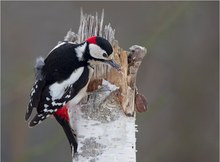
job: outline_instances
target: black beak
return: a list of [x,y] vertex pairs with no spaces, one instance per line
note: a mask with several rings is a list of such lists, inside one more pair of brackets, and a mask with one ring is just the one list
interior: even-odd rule
[[121,71],[120,65],[118,64],[113,60],[105,60],[104,62],[110,65],[114,68],[119,71]]

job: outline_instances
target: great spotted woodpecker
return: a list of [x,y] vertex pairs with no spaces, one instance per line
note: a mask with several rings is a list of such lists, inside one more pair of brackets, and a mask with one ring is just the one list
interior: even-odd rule
[[120,66],[112,60],[112,56],[113,50],[111,44],[105,39],[101,37],[96,36],[88,38],[85,42],[79,44],[75,44],[71,42],[63,42],[54,47],[49,53],[46,59],[41,58],[43,57],[38,58],[36,62],[35,71],[36,81],[31,91],[30,95],[30,99],[25,116],[26,122],[30,117],[33,109],[36,107],[37,113],[34,117],[29,124],[30,128],[38,124],[49,116],[54,115],[56,119],[62,126],[66,134],[69,141],[71,147],[72,153],[77,153],[77,143],[76,136],[74,132],[70,126],[67,105],[69,104],[74,105],[78,104],[81,99],[87,95],[86,90],[91,77],[93,72],[93,65],[99,63],[106,63],[110,65],[120,71]]

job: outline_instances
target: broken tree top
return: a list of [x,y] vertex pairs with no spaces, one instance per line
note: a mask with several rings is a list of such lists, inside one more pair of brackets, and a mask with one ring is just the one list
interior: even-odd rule
[[121,65],[122,73],[118,73],[115,69],[112,69],[106,65],[97,65],[95,69],[94,74],[89,86],[88,91],[95,91],[102,82],[99,80],[106,79],[111,83],[119,87],[117,94],[117,99],[120,104],[119,106],[124,109],[125,114],[129,116],[133,116],[135,109],[139,112],[146,112],[148,105],[148,103],[144,95],[140,94],[137,89],[136,82],[137,72],[142,61],[142,60],[146,54],[146,48],[136,45],[131,46],[128,51],[124,51],[123,49],[119,47],[118,42],[115,38],[115,29],[112,29],[111,24],[103,25],[104,19],[104,11],[103,9],[102,14],[100,19],[99,19],[97,12],[95,16],[84,14],[81,10],[80,24],[78,34],[74,33],[70,29],[64,39],[66,41],[71,41],[76,43],[80,43],[84,41],[88,38],[92,36],[100,36],[108,40],[112,44],[114,51],[114,57],[115,61]]

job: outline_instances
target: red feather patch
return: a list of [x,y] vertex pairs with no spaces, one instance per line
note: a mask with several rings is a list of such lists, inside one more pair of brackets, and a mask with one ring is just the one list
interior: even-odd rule
[[62,118],[68,121],[69,123],[69,119],[68,110],[66,106],[63,106],[63,107],[59,109],[56,111],[56,115],[57,115]]
[[92,44],[96,44],[96,36],[94,36],[89,38],[88,37],[87,42],[88,42]]

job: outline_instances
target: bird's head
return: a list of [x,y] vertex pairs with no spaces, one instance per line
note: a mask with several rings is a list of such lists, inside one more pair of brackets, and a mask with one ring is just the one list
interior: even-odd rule
[[88,38],[86,41],[88,45],[88,47],[90,58],[90,62],[92,63],[97,62],[101,62],[106,63],[110,65],[114,68],[118,70],[120,70],[120,65],[117,64],[113,59],[113,49],[111,45],[108,40],[105,39],[101,37],[95,36]]

